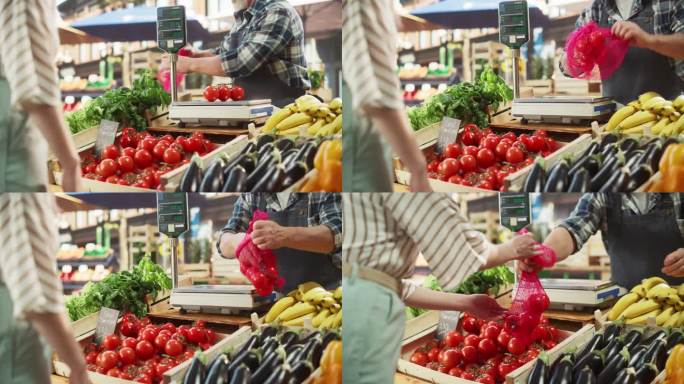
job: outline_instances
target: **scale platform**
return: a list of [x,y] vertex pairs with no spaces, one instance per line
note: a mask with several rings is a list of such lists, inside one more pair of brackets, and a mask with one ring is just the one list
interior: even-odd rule
[[259,100],[229,101],[224,102],[190,101],[180,101],[172,102],[169,108],[169,119],[179,121],[182,127],[185,124],[202,124],[210,126],[234,126],[257,121],[257,120],[266,118],[272,114],[274,109],[270,99],[263,99]]
[[195,312],[225,314],[235,314],[245,311],[250,311],[271,303],[275,300],[275,293],[265,297],[260,296],[256,294],[253,286],[249,285],[194,285],[192,286],[174,288],[171,293],[170,304],[176,307],[180,307],[182,312],[190,311]]
[[608,120],[616,108],[615,102],[609,98],[603,97],[561,96],[546,96],[548,97],[530,98],[518,98],[513,101],[511,109],[511,115],[521,119],[523,123],[529,121],[549,123],[570,124],[578,124],[589,121],[596,121],[603,122]]
[[625,289],[620,287],[612,281],[608,281],[581,279],[540,279],[541,283],[550,299],[550,307],[555,309],[572,310],[587,308],[600,308],[608,306],[617,298],[626,293]]

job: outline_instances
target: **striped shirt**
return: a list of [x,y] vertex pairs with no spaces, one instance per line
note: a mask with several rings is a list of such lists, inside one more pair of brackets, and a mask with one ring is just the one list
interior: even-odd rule
[[399,78],[396,73],[397,32],[393,0],[343,0],[343,74],[353,96],[353,103],[352,108],[357,111],[361,106],[372,107],[383,107],[395,109],[403,108],[403,102],[401,98]]
[[[490,247],[483,234],[472,229],[465,218],[461,215],[457,204],[448,194],[436,193],[344,193],[343,198],[343,243],[342,258],[344,263],[356,263],[362,266],[380,271],[398,279],[407,278],[412,276],[418,254],[422,253],[430,268],[445,290],[453,289],[468,276],[476,271],[485,263]],[[416,288],[404,280],[402,298],[408,298]]]
[[0,257],[0,281],[6,285],[11,296],[15,318],[22,318],[27,313],[60,313],[64,311],[62,296],[62,286],[58,277],[55,257],[58,249],[56,220],[57,213],[53,195],[45,193],[0,193],[0,216],[3,224],[0,228],[0,235],[4,243],[3,253]]
[[61,103],[55,59],[59,42],[56,22],[58,18],[56,5],[54,0],[0,0],[0,36],[2,40],[0,47],[0,78],[6,78],[9,83],[11,94],[11,105],[20,110],[20,103],[30,103],[44,105],[59,106]]
[[651,193],[611,194],[603,193],[589,193],[582,196],[569,218],[563,221],[559,226],[568,230],[573,238],[575,245],[575,251],[581,249],[588,239],[598,231],[611,231],[607,226],[607,212],[615,198],[621,198],[621,203],[623,214],[632,215],[639,215],[661,211],[665,209],[672,209],[680,231],[684,237],[684,206],[682,206],[682,198],[684,194],[676,193],[669,194]]

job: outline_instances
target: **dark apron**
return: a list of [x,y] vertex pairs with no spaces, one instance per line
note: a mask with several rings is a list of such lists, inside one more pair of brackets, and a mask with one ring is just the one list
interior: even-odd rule
[[[340,286],[341,276],[341,270],[334,265],[330,255],[323,254],[287,248],[282,248],[274,251],[279,272],[286,282],[279,292],[286,293],[297,288],[298,284],[310,281],[317,282],[326,288],[331,290]],[[263,198],[259,209],[268,213],[269,219],[284,227],[307,227],[308,199],[301,198],[284,210],[279,212],[268,208]]]
[[[269,71],[266,64],[262,67],[254,71],[250,76],[233,79],[234,83],[245,89],[245,93],[250,100],[263,99],[271,99],[274,106],[281,108],[295,101],[295,99],[305,94],[305,90],[294,88]],[[238,35],[232,37],[231,46],[235,47],[239,46]]]
[[[612,76],[602,82],[603,95],[625,104],[637,99],[640,94],[649,91],[655,91],[667,99],[673,100],[684,91],[684,82],[677,75],[672,67],[668,58],[649,49],[639,48],[630,46],[621,65]],[[646,32],[652,34],[654,33],[654,11],[649,1],[645,3],[642,9],[628,20],[635,23]],[[614,20],[609,20],[607,12],[603,12],[599,23],[601,27],[609,28],[614,24]]]
[[663,207],[651,213],[636,215],[623,211],[621,194],[608,194],[607,215],[607,230],[602,232],[604,244],[610,258],[612,279],[617,284],[628,289],[640,283],[642,279],[654,276],[660,276],[673,285],[678,285],[684,283],[684,278],[674,278],[661,273],[665,257],[672,252],[684,246],[684,239],[678,226],[671,197],[666,194],[661,195]]

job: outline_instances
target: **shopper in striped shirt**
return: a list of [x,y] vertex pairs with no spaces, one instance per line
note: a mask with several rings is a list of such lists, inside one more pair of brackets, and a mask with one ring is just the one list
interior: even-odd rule
[[56,255],[58,249],[57,230],[57,215],[53,196],[49,194],[33,193],[0,193],[0,235],[3,240],[3,253],[0,257],[0,384],[26,384],[49,383],[51,368],[46,358],[42,339],[46,341],[69,367],[71,372],[69,379],[72,384],[89,383],[84,357],[75,339],[65,315],[65,308],[62,298],[62,286],[57,274]]
[[0,0],[0,82],[0,192],[25,192],[46,191],[48,179],[47,161],[48,145],[59,161],[63,170],[62,186],[65,191],[76,191],[82,189],[80,161],[63,118],[57,72],[55,61],[58,45],[57,12],[55,0]]
[[396,69],[397,33],[393,0],[343,0],[343,72],[345,83],[343,94],[345,106],[352,106],[344,109],[343,190],[349,192],[389,192],[393,191],[392,150],[398,155],[411,174],[410,187],[415,192],[431,191],[427,178],[426,161],[418,147],[415,136],[408,123],[400,90],[400,85]]
[[459,212],[458,205],[449,194],[433,193],[395,194],[389,193],[344,193],[343,198],[343,271],[344,301],[343,309],[344,369],[345,383],[391,383],[399,354],[404,325],[404,304],[427,309],[467,311],[480,318],[489,319],[500,316],[504,311],[493,298],[486,295],[463,295],[431,291],[400,280],[412,276],[418,255],[422,252],[432,272],[438,279],[445,291],[452,289],[475,271],[500,265],[512,260],[532,256],[536,253],[532,235],[521,236],[501,245],[494,245],[485,240],[481,233],[473,230]]

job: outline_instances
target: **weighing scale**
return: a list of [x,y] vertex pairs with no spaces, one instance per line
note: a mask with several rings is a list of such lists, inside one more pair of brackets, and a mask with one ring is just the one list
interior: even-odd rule
[[157,193],[157,215],[159,231],[168,237],[171,251],[171,270],[173,287],[170,299],[170,305],[180,308],[181,314],[189,311],[209,313],[232,314],[237,314],[242,311],[251,311],[263,305],[271,303],[275,299],[275,294],[265,297],[261,297],[256,294],[253,286],[249,285],[193,285],[185,287],[178,287],[178,238],[189,229],[187,193]]
[[184,6],[157,7],[157,42],[160,49],[168,53],[171,59],[170,78],[175,80],[171,82],[171,93],[172,101],[169,107],[169,119],[179,121],[179,126],[184,127],[187,123],[201,124],[213,126],[237,126],[265,119],[273,113],[273,107],[270,99],[216,102],[200,101],[190,101],[184,102],[178,101],[176,80],[178,54],[180,50],[187,45],[187,33],[186,14]]
[[603,308],[611,305],[617,298],[626,293],[625,289],[620,287],[612,281],[605,281],[582,279],[556,279],[550,278],[540,280],[551,302],[550,308],[565,310],[574,310]]
[[615,102],[606,97],[555,96],[524,98],[520,98],[519,67],[520,48],[529,41],[529,10],[527,1],[516,0],[499,2],[498,16],[499,30],[499,39],[501,43],[511,48],[513,63],[513,84],[514,98],[511,109],[511,115],[521,119],[522,124],[531,121],[548,123],[571,124],[580,124],[584,122],[599,121],[607,121],[616,108]]
[[531,220],[530,201],[528,193],[517,193],[503,192],[499,194],[499,204],[500,222],[502,226],[507,228],[514,232],[517,232],[530,224]]

